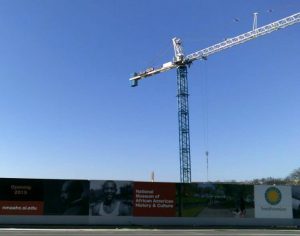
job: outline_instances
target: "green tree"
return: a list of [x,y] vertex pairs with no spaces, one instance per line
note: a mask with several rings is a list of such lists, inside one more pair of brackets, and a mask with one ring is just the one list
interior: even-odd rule
[[261,184],[274,185],[272,184],[279,185],[284,185],[289,184],[289,182],[286,178],[284,179],[280,178],[266,177],[268,178],[255,179],[250,182],[253,184]]
[[287,178],[286,178],[290,184],[300,184],[300,168],[295,169]]

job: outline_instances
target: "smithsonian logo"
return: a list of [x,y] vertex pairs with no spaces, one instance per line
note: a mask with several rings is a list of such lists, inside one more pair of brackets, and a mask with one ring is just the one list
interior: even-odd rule
[[282,195],[279,189],[275,187],[269,187],[265,192],[265,199],[269,204],[274,205],[278,205],[276,204],[280,203],[281,199],[282,199]]

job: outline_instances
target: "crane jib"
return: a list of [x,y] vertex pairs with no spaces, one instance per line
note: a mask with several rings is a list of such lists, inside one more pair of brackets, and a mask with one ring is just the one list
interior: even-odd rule
[[[233,38],[229,38],[221,42],[183,57],[181,63],[184,64],[188,64],[196,60],[206,60],[208,56],[226,49],[248,41],[264,35],[300,22],[300,12],[292,15],[256,29],[234,37]],[[178,67],[178,62],[170,61],[171,62],[164,63],[161,67],[157,68],[150,67],[144,71],[138,73],[134,73],[130,79],[132,87],[137,86],[137,81],[141,79],[155,75]]]
[[272,32],[276,30],[281,29],[294,24],[300,22],[300,13],[299,13],[292,15],[269,24],[256,29],[237,36],[232,38],[227,39],[220,43],[211,46],[191,54],[186,56],[185,59],[187,61],[193,61],[199,59],[204,59],[211,55],[215,53],[234,46],[248,41]]

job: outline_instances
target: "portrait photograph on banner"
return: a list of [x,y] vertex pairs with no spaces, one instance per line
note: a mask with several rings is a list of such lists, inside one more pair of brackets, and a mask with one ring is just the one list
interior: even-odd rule
[[90,202],[89,211],[91,216],[131,216],[132,214],[133,198],[132,194],[133,188],[133,183],[129,181],[120,181],[108,180],[102,181],[90,181]]
[[45,180],[44,184],[45,190],[45,205],[44,214],[47,215],[88,215],[89,211],[89,181],[85,180]]

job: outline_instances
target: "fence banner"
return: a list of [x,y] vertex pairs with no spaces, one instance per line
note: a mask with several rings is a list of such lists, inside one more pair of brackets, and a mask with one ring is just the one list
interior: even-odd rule
[[108,180],[104,181],[90,181],[90,215],[95,216],[128,216],[132,215],[132,187],[133,183],[129,181],[117,181]]
[[226,217],[250,218],[254,217],[254,194],[253,185],[228,184],[208,183],[193,183],[191,184],[177,184],[177,196],[178,208],[177,215],[185,217]]
[[134,201],[133,216],[150,216],[165,217],[163,216],[172,217],[176,216],[176,183],[163,183],[141,182],[134,182],[134,193],[133,197]]
[[292,199],[293,213],[293,217],[296,218],[300,218],[300,186],[292,186]]
[[0,215],[42,215],[44,206],[43,197],[44,196],[43,191],[43,183],[41,180],[33,179],[0,179]]
[[265,218],[300,219],[300,186],[251,185],[245,184],[209,183],[178,183],[144,182],[101,180],[68,180],[0,178],[0,215],[48,215],[91,216],[95,223],[112,220],[117,216],[152,217],[188,217],[211,218]]
[[83,180],[44,180],[45,195],[44,200],[45,201],[44,210],[44,215],[89,215],[89,181]]
[[293,218],[292,207],[292,199],[291,186],[283,186],[261,185],[255,185],[255,217],[258,218]]

